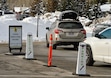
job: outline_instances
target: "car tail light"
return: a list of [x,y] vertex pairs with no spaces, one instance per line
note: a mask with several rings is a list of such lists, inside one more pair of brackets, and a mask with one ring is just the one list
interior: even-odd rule
[[64,32],[62,30],[56,29],[54,30],[55,34],[59,34],[59,32]]
[[86,30],[81,30],[82,33],[86,35]]

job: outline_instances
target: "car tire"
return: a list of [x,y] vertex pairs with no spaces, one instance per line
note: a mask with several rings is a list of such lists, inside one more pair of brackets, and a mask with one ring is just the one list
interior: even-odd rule
[[49,48],[49,43],[46,35],[46,47]]
[[49,48],[49,44],[50,43],[46,42],[46,47]]
[[92,53],[91,47],[87,45],[86,48],[86,65],[89,66],[93,66],[94,62],[93,58]]
[[74,49],[74,50],[78,50],[79,42],[74,44],[73,43]]
[[58,47],[55,45],[53,45],[53,49],[56,49]]

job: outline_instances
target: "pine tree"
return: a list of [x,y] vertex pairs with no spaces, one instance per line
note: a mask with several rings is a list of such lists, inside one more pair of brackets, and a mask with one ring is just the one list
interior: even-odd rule
[[5,0],[1,0],[0,3],[1,7],[0,5],[0,10],[7,11],[8,9],[7,1]]
[[48,0],[46,5],[47,9],[48,12],[52,12],[56,10],[58,2],[57,4],[57,0]]
[[35,16],[37,12],[37,9],[40,9],[37,7],[41,7],[39,6],[40,0],[34,0],[31,5],[30,15],[33,16]]

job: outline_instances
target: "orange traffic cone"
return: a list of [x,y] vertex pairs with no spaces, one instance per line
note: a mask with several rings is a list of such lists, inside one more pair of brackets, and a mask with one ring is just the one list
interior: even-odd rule
[[48,66],[50,67],[52,64],[52,42],[53,38],[51,33],[50,38],[49,48],[48,61]]

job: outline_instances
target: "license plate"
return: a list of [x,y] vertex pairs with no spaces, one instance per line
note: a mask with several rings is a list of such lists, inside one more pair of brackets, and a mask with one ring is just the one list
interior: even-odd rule
[[76,36],[77,34],[78,33],[70,32],[65,34],[67,35],[65,36]]
[[75,35],[73,34],[75,33],[72,32],[68,33],[68,35]]

